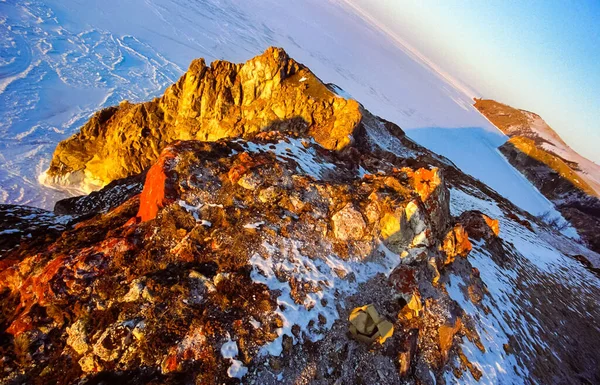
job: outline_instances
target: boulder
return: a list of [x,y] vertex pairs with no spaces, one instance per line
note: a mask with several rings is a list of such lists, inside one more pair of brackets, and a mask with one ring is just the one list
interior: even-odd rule
[[458,221],[467,232],[470,237],[476,240],[491,240],[497,238],[499,235],[500,230],[499,225],[499,220],[493,219],[479,211],[474,210],[462,213],[458,220]]
[[361,213],[356,210],[351,203],[348,203],[340,210],[332,216],[332,225],[334,234],[336,238],[342,241],[357,240],[361,239],[364,233],[366,226],[366,224]]
[[439,249],[444,252],[446,257],[442,264],[448,265],[455,261],[456,256],[466,257],[472,248],[472,245],[468,238],[468,235],[464,228],[461,224],[456,224],[445,236]]
[[350,327],[349,328],[351,334],[357,341],[369,344],[376,342],[382,344],[393,335],[394,329],[393,324],[380,316],[373,304],[370,304],[353,309],[349,316]]

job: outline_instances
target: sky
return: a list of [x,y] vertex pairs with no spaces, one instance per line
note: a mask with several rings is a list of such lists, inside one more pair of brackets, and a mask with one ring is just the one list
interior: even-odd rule
[[445,72],[474,91],[474,96],[494,99],[514,107],[538,113],[573,149],[600,165],[600,21],[600,0],[557,1],[553,0],[490,1],[452,0],[345,0],[358,8],[384,29],[409,45]]

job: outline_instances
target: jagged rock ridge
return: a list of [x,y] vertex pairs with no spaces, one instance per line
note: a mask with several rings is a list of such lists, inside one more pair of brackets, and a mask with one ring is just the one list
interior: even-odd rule
[[351,143],[353,134],[362,117],[358,102],[337,96],[329,89],[307,68],[289,57],[282,49],[269,48],[265,53],[242,64],[235,64],[224,61],[215,61],[208,67],[202,58],[192,62],[187,72],[159,98],[149,102],[134,104],[125,102],[98,112],[78,133],[58,145],[49,168],[42,178],[43,183],[62,185],[74,185],[88,191],[100,188],[112,181],[142,172],[154,162],[164,147],[175,140],[193,140],[214,141],[222,138],[249,137],[261,131],[286,130],[309,134],[322,146],[329,149],[341,149]]

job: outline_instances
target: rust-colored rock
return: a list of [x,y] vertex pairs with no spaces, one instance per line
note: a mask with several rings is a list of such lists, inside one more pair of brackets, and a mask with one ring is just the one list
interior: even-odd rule
[[169,200],[169,195],[173,195],[169,191],[168,181],[167,175],[169,171],[169,162],[176,157],[170,149],[166,149],[161,155],[157,162],[149,169],[140,198],[140,207],[137,215],[142,221],[146,221],[154,219],[159,211]]
[[435,168],[431,169],[421,168],[413,172],[412,175],[414,179],[414,186],[416,191],[420,196],[422,201],[426,202],[428,199],[435,191],[442,182],[439,173],[439,169]]
[[442,360],[442,365],[447,361],[449,352],[452,346],[452,342],[457,332],[461,329],[462,325],[462,321],[460,317],[457,317],[453,323],[444,324],[440,326],[438,330],[439,336],[439,343]]
[[229,170],[228,175],[229,180],[234,184],[238,182],[246,172],[256,165],[256,162],[253,161],[250,155],[246,152],[244,152],[238,157],[234,166]]
[[499,222],[497,219],[493,219],[484,214],[483,218],[488,226],[492,231],[496,237],[498,237],[500,232]]
[[416,275],[416,268],[405,265],[400,265],[393,270],[388,279],[394,291],[394,296],[402,299],[404,305],[397,317],[408,320],[420,316],[423,308],[421,298],[417,284]]
[[401,295],[409,295],[415,291],[418,290],[417,285],[417,281],[415,275],[417,270],[413,267],[405,265],[400,265],[395,268],[389,276],[388,280],[391,285],[395,291]]

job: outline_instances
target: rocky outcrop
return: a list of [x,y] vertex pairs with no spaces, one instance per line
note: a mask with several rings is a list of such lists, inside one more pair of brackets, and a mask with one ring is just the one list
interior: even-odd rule
[[[576,153],[537,115],[527,111],[519,110],[492,100],[475,99],[475,107],[504,133],[511,138],[498,148],[509,162],[527,178],[540,192],[555,204],[556,208],[593,250],[600,251],[600,242],[596,235],[600,230],[600,201],[599,197],[600,185],[596,177],[600,172],[600,167]],[[542,218],[550,225],[560,230],[563,226],[554,218]]]
[[[56,210],[74,217],[12,207],[0,212],[2,234],[20,233],[0,255],[0,383],[282,383],[439,383],[470,374],[476,380],[497,368],[480,366],[491,361],[504,373],[532,368],[536,379],[545,384],[552,375],[594,382],[599,376],[593,349],[600,337],[584,314],[596,314],[592,304],[600,293],[548,282],[556,278],[555,272],[539,270],[520,253],[529,253],[521,244],[550,250],[541,239],[525,243],[540,230],[539,222],[445,160],[407,139],[399,127],[331,93],[305,68],[273,49],[243,66],[218,61],[208,68],[199,60],[161,99],[138,105],[123,104],[95,115],[78,136],[62,143],[54,160],[58,178],[71,179],[94,174],[104,162],[113,169],[102,178],[143,172],[113,182],[93,194],[58,202]],[[363,309],[371,303],[386,326],[375,345],[370,344],[373,334],[357,341],[350,337],[352,309]],[[282,103],[290,113],[273,124],[270,120]],[[553,348],[554,361],[536,358],[551,343]],[[527,341],[505,338],[508,324]],[[493,219],[472,207],[485,211],[493,205],[500,217]],[[568,322],[556,323],[573,308],[580,312]],[[570,360],[571,352],[582,345],[586,353]],[[113,154],[107,150],[114,143],[128,144]],[[514,234],[521,238],[514,245],[502,238]],[[524,321],[535,312],[544,313],[529,324]],[[532,338],[544,333],[544,342]]]
[[5,254],[23,244],[51,242],[70,226],[74,219],[69,216],[60,215],[41,209],[27,206],[5,205],[0,205],[0,264],[0,268],[8,264],[7,260],[1,258]]
[[[466,257],[473,247],[469,240],[468,235],[464,228],[461,224],[457,224],[446,234],[439,249],[445,253],[446,257],[443,265],[448,265],[454,262],[454,261],[457,256]],[[499,228],[497,221],[492,225],[497,229]]]
[[514,136],[501,146],[500,150],[515,167],[519,170],[538,187],[541,192],[550,199],[556,200],[567,196],[573,194],[581,195],[580,199],[586,196],[595,196],[596,194],[593,188],[582,178],[576,173],[566,161],[555,155],[542,149],[536,144],[534,140],[521,136]]
[[461,228],[465,228],[469,236],[476,240],[480,240],[483,239],[487,241],[493,240],[500,235],[500,230],[499,221],[488,216],[478,211],[465,211],[458,219]]
[[307,68],[289,57],[282,49],[270,48],[261,55],[241,65],[217,60],[208,67],[203,59],[194,60],[186,73],[159,98],[149,102],[134,104],[125,102],[97,113],[73,136],[58,145],[49,168],[42,179],[45,184],[74,185],[86,190],[95,190],[115,180],[142,172],[154,163],[165,146],[176,140],[192,140],[214,141],[223,138],[250,137],[262,131],[280,130],[306,134],[325,148],[339,150],[352,143],[352,135],[362,118],[358,102],[339,97],[326,86]]
[[[512,165],[523,173],[548,199],[552,201],[563,216],[577,231],[593,251],[600,251],[600,242],[596,235],[600,229],[600,202],[593,187],[589,184],[563,159],[538,147],[533,140],[522,137],[513,137],[499,148]],[[561,225],[553,218],[542,218],[552,226],[560,229]]]
[[[137,373],[134,381],[144,381],[140,364],[157,378],[186,375],[212,382],[215,377],[224,380],[239,369],[254,365],[262,349],[286,352],[288,341],[317,339],[335,324],[338,302],[358,290],[358,283],[377,278],[373,274],[390,270],[399,263],[410,264],[413,278],[407,290],[395,285],[406,305],[397,308],[390,320],[397,320],[396,313],[409,314],[413,321],[421,318],[423,306],[414,273],[442,245],[434,230],[450,222],[447,190],[439,169],[388,168],[390,172],[360,175],[356,162],[370,158],[367,151],[352,159],[305,139],[269,132],[250,141],[178,141],[167,146],[146,174],[142,192],[103,214],[81,222],[43,249],[22,247],[26,256],[0,272],[0,289],[7,335],[14,341],[27,341],[27,345],[14,350],[6,364],[10,372],[22,367],[28,378],[39,371],[26,363],[55,362],[41,377],[48,381],[68,369],[67,382],[103,371]],[[215,349],[230,338],[236,341],[237,357],[223,360]],[[417,361],[415,340],[405,343],[408,361]],[[43,355],[30,361],[23,357],[43,345]],[[276,306],[287,298],[292,301],[289,306]],[[95,194],[109,196],[112,190],[107,189]],[[292,316],[298,320],[293,324],[283,323]]]
[[68,215],[76,217],[80,219],[87,216],[92,216],[98,213],[104,213],[119,206],[132,197],[139,194],[142,190],[146,174],[141,173],[125,178],[116,180],[110,183],[99,191],[95,191],[90,194],[63,199],[57,202],[54,207],[54,213],[60,215]]

